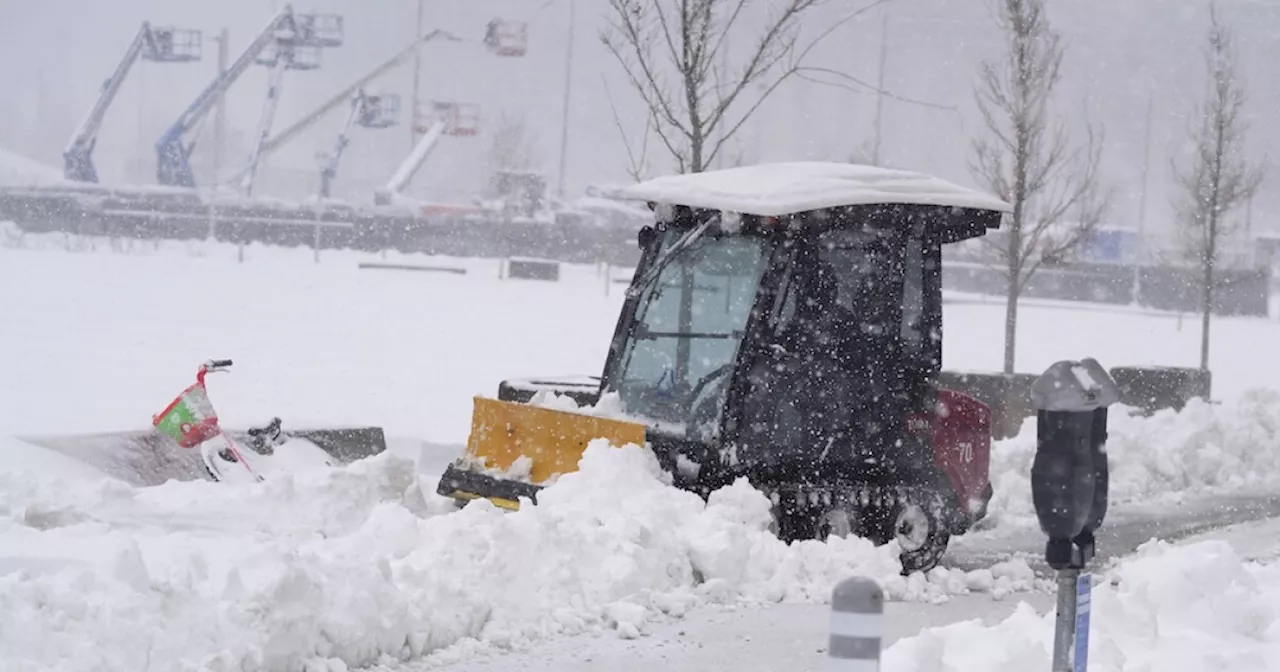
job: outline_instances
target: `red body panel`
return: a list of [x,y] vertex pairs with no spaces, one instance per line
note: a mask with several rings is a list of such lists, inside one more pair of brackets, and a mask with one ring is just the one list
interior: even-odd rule
[[991,415],[988,406],[973,398],[952,390],[940,389],[938,393],[938,408],[933,429],[933,448],[935,461],[946,474],[954,487],[962,513],[973,516],[984,508],[984,493],[989,483],[989,470],[991,439]]

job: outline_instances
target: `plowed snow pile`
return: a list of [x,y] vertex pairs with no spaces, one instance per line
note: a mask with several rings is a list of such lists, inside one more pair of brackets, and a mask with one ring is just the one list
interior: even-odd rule
[[[1226,541],[1209,541],[1178,547],[1152,541],[1108,575],[1109,580],[1096,584],[1092,595],[1089,669],[1098,672],[1161,670],[1165,672],[1205,672],[1211,670],[1256,672],[1280,670],[1280,564],[1260,564],[1243,561]],[[884,652],[883,669],[887,672],[971,672],[977,670],[1049,670],[1055,614],[1039,615],[1024,603],[1014,615],[994,626],[984,628],[978,620],[927,630],[915,637],[899,641]]]
[[0,656],[6,670],[285,670],[338,669],[436,652],[452,657],[477,647],[510,647],[536,638],[605,629],[627,636],[642,634],[652,619],[679,616],[695,604],[825,599],[835,582],[853,572],[876,577],[895,600],[942,600],[951,592],[1028,590],[1035,579],[1020,561],[968,574],[942,571],[902,578],[893,547],[876,548],[860,538],[784,545],[766,532],[768,501],[744,483],[715,492],[709,503],[665,484],[651,453],[592,445],[576,473],[565,476],[540,497],[540,505],[505,514],[483,501],[449,513],[440,499],[422,497],[412,461],[389,453],[338,470],[312,472],[262,485],[236,486],[201,482],[134,488],[114,482],[58,481],[17,473],[0,474],[0,556],[9,565],[0,577]]
[[[1280,488],[1280,391],[1258,390],[1219,406],[1193,399],[1181,412],[1161,411],[1148,418],[1129,414],[1134,410],[1121,406],[1113,407],[1108,415],[1109,427],[1107,449],[1109,457],[1111,505],[1138,504],[1176,504],[1179,500],[1212,494],[1235,494]],[[1018,437],[994,443],[990,471],[995,493],[989,510],[992,524],[1035,525],[1029,478],[1036,447],[1035,420],[1029,418]]]
[[[509,514],[479,501],[458,512],[434,494],[434,476],[419,484],[414,462],[391,452],[342,469],[307,472],[256,486],[180,481],[138,489],[28,456],[0,468],[0,655],[7,670],[328,670],[427,655],[448,659],[482,648],[506,648],[547,637],[607,629],[627,638],[643,634],[655,619],[678,617],[692,607],[706,604],[825,600],[838,579],[857,573],[879,579],[891,599],[937,601],[959,592],[1009,593],[1038,586],[1026,564],[1018,560],[975,572],[936,570],[928,576],[901,577],[894,549],[854,539],[784,545],[766,531],[768,501],[743,482],[713,494],[709,502],[670,487],[649,452],[592,445],[575,473],[565,475],[540,496],[540,505]],[[1280,482],[1280,395],[1260,394],[1223,406],[1195,404],[1182,413],[1142,418],[1113,413],[1110,446],[1113,495],[1121,502],[1177,497],[1180,493],[1267,486]],[[1207,664],[1197,669],[1249,669],[1247,652],[1273,646],[1270,602],[1280,599],[1280,570],[1239,566],[1222,549],[1188,559],[1188,586],[1161,574],[1165,552],[1148,551],[1142,560],[1119,570],[1119,589],[1100,588],[1098,612],[1126,615],[1094,640],[1101,669],[1116,669],[1121,656],[1158,656],[1128,651],[1205,624],[1212,636],[1248,639],[1233,668]],[[1050,624],[1025,611],[991,634],[1019,644],[995,647],[979,627],[963,624],[895,650],[896,661],[916,660],[919,670],[1030,669],[1022,661],[1039,661]],[[994,466],[999,516],[1016,523],[1033,519],[1026,481],[1034,440],[1025,436],[999,445]],[[1181,600],[1191,606],[1171,620],[1154,615]],[[33,449],[0,442],[10,457]]]

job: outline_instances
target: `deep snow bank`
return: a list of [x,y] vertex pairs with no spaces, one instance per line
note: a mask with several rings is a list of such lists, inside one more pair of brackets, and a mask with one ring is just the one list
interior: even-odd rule
[[31,482],[31,475],[0,475],[0,580],[0,656],[7,670],[265,669],[269,670],[338,669],[448,649],[442,656],[461,655],[475,647],[506,647],[543,637],[603,629],[634,637],[653,619],[679,615],[703,603],[826,600],[833,583],[854,572],[878,578],[896,599],[939,600],[954,592],[1026,590],[1033,582],[1029,567],[1016,562],[973,573],[938,571],[930,576],[900,577],[894,549],[855,539],[785,545],[767,533],[768,501],[744,483],[716,492],[709,502],[668,486],[650,453],[595,444],[585,453],[580,469],[544,492],[538,506],[507,514],[482,501],[448,513],[442,499],[422,497],[412,461],[389,453],[338,470],[309,472],[265,484],[240,486],[195,482],[136,489],[114,481]]
[[[1128,407],[1114,406],[1109,413],[1109,440],[1110,495],[1113,506],[1139,502],[1151,504],[1174,503],[1184,498],[1280,487],[1280,392],[1260,389],[1219,405],[1194,400],[1179,413],[1167,409],[1150,417],[1132,416]],[[1017,437],[994,443],[990,471],[995,493],[990,508],[990,524],[1035,524],[1029,478],[1036,445],[1035,420],[1028,419]]]
[[[1152,540],[1095,586],[1092,603],[1089,664],[1095,672],[1158,670],[1169,672],[1204,672],[1212,669],[1240,672],[1280,669],[1280,564],[1261,565],[1243,561],[1226,541],[1209,541],[1178,547]],[[1014,615],[994,626],[984,627],[976,620],[928,630],[892,645],[882,656],[885,672],[970,672],[976,670],[1049,670],[1055,614],[1040,616],[1024,603]]]

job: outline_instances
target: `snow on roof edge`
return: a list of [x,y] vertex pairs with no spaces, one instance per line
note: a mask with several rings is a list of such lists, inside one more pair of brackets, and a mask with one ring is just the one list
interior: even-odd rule
[[879,204],[934,205],[1011,212],[1012,208],[1007,202],[985,193],[957,185],[927,174],[848,163],[810,161],[769,163],[696,173],[663,176],[623,188],[618,195],[622,198],[728,211],[761,216],[777,216],[832,207]]

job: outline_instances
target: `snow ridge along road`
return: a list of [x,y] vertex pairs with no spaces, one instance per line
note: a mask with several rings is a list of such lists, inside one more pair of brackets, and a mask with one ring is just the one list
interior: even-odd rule
[[0,578],[0,603],[15,605],[0,616],[0,654],[8,669],[135,670],[153,666],[180,670],[184,660],[201,669],[301,669],[304,665],[355,666],[406,659],[470,643],[505,648],[554,636],[609,629],[624,637],[639,637],[655,619],[680,616],[696,605],[824,600],[835,581],[852,571],[876,577],[894,599],[936,601],[956,592],[1030,589],[1034,578],[1024,562],[966,573],[945,573],[946,581],[900,576],[894,549],[855,539],[785,545],[767,532],[769,500],[743,482],[715,493],[709,502],[667,485],[653,455],[639,448],[615,449],[600,441],[588,450],[577,473],[566,475],[532,507],[509,514],[481,501],[455,512],[440,498],[424,498],[414,462],[392,452],[337,470],[319,470],[255,486],[179,481],[149,488],[132,488],[118,483],[9,477],[2,482],[6,574]]
[[[182,669],[275,670],[391,665],[424,656],[436,665],[486,652],[522,649],[550,638],[607,631],[628,639],[651,633],[699,608],[825,602],[838,579],[856,573],[877,578],[892,601],[934,603],[977,594],[997,598],[1041,587],[1024,557],[1008,557],[1011,547],[1037,556],[1041,537],[1021,524],[1013,497],[1000,526],[962,539],[943,570],[902,578],[892,549],[854,538],[784,545],[766,532],[768,502],[744,483],[716,492],[708,502],[669,486],[649,452],[593,445],[577,473],[566,475],[542,497],[540,505],[509,514],[480,501],[460,511],[430,492],[449,448],[396,441],[392,452],[341,469],[312,471],[259,486],[177,482],[139,489],[56,465],[58,454],[28,470],[0,471],[0,602],[16,606],[0,616],[0,657],[16,669],[125,670],[154,665]],[[1182,432],[1228,447],[1249,437],[1266,447],[1280,425],[1280,406],[1252,402],[1116,423],[1115,442],[1150,454],[1157,463],[1192,447],[1170,442],[1143,448],[1131,440],[1146,435],[1177,436],[1177,423],[1199,419],[1217,431]],[[1238,481],[1221,470],[1190,471],[1154,483],[1178,483],[1179,492],[1151,484],[1125,492],[1111,517],[1118,529],[1137,521],[1129,540],[1138,545],[1150,502],[1181,497],[1184,511],[1200,511],[1222,485]],[[1026,448],[1017,439],[999,444],[1002,463]],[[1244,473],[1266,465],[1241,458],[1228,462]]]

